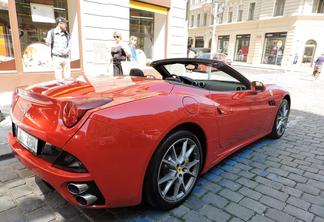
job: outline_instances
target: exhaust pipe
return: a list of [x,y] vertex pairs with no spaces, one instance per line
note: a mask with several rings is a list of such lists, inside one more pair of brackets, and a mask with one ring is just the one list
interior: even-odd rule
[[83,184],[69,183],[67,186],[68,189],[70,193],[74,195],[78,195],[83,193],[87,191],[89,187],[88,186],[87,184]]
[[93,204],[97,199],[97,197],[93,195],[89,194],[86,194],[82,195],[76,196],[76,201],[82,206],[88,206]]

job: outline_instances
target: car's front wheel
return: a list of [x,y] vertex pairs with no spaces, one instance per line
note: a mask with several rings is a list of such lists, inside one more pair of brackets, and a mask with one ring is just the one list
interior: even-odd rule
[[181,130],[169,135],[162,142],[158,148],[151,161],[147,172],[143,191],[145,200],[152,206],[156,208],[165,210],[173,208],[179,205],[189,196],[197,181],[202,163],[202,150],[200,142],[196,136],[189,131]]
[[287,99],[283,99],[281,103],[278,111],[277,114],[270,136],[271,137],[275,139],[280,138],[284,133],[287,127],[289,114],[290,112],[290,105]]

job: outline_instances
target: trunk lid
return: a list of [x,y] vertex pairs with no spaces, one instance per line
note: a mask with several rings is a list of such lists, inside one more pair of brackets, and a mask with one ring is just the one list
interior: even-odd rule
[[[66,142],[72,137],[85,121],[91,113],[97,110],[120,104],[163,94],[169,94],[174,86],[162,80],[151,80],[146,78],[136,77],[121,77],[117,78],[107,77],[100,77],[90,80],[92,81],[77,80],[61,83],[55,81],[38,84],[31,86],[17,89],[16,96],[12,105],[11,115],[14,123],[19,127],[40,139],[59,147],[63,147]],[[102,98],[104,99],[111,98],[112,101],[100,107],[88,110],[78,123],[71,128],[67,128],[64,124],[62,118],[62,111],[67,101],[72,101],[77,102],[88,98]]]

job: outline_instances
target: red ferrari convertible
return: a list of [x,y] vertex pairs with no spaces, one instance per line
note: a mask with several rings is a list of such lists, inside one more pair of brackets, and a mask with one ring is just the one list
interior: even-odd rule
[[178,206],[189,196],[196,183],[199,176],[207,171],[233,152],[265,136],[279,138],[284,134],[287,124],[291,100],[288,92],[275,85],[264,85],[260,82],[251,82],[236,70],[220,61],[201,59],[164,59],[153,62],[152,66],[161,77],[147,75],[138,69],[131,70],[130,76],[118,77],[98,77],[91,80],[77,80],[62,82],[49,82],[27,87],[18,88],[14,93],[11,111],[12,129],[8,136],[9,143],[17,157],[22,163],[59,192],[66,199],[73,204],[90,208],[100,208],[138,205],[142,200],[159,209],[168,209]]

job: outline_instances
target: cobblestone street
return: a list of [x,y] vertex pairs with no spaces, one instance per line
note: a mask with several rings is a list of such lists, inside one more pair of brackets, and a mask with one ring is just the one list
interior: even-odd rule
[[[173,221],[225,221],[236,222],[243,221],[264,222],[277,221],[288,222],[293,221],[324,222],[324,80],[323,76],[314,81],[308,73],[286,72],[238,67],[250,80],[261,80],[265,83],[276,83],[285,87],[291,92],[292,100],[292,109],[286,134],[280,140],[273,140],[264,138],[234,154],[200,178],[197,185],[189,199],[181,206],[173,210],[166,212],[155,211],[144,205],[126,208],[94,210],[83,210],[75,207],[66,202],[58,193],[49,189],[45,183],[35,176],[14,158],[0,160],[0,222],[23,221]],[[0,156],[8,147],[6,140],[6,133],[10,128],[10,122],[8,118],[0,124]]]

